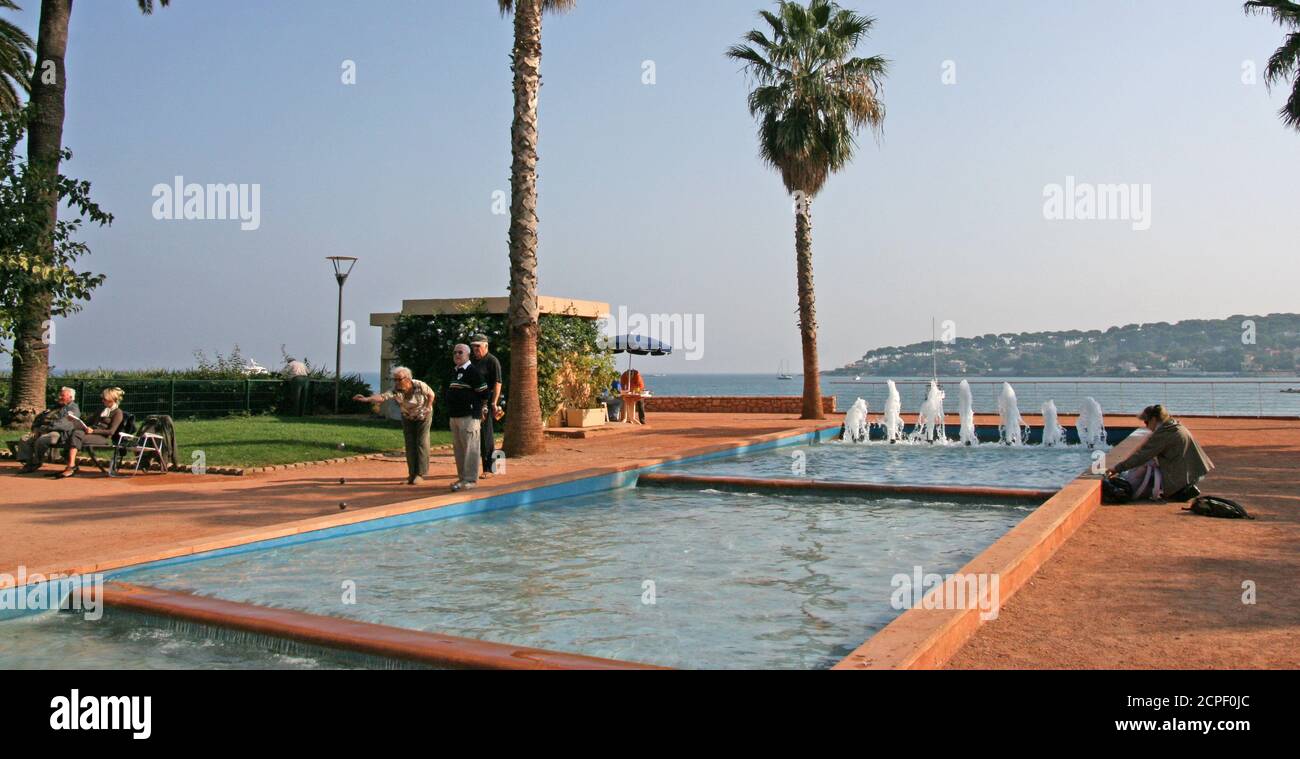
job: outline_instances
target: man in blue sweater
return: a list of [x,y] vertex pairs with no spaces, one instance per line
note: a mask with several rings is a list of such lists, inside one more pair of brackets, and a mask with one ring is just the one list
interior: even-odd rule
[[480,443],[480,421],[484,404],[489,392],[489,386],[480,369],[470,361],[470,348],[464,344],[459,344],[454,347],[453,358],[455,369],[446,394],[458,479],[451,487],[452,492],[475,487],[479,478],[481,458]]

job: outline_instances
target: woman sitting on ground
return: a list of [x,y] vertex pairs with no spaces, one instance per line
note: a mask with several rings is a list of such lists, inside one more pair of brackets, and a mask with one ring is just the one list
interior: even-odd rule
[[1149,493],[1151,500],[1161,500],[1168,492],[1167,501],[1186,501],[1201,495],[1196,483],[1215,467],[1187,429],[1174,419],[1162,405],[1157,404],[1144,409],[1138,417],[1151,434],[1138,450],[1107,472],[1107,477],[1122,473],[1134,487],[1134,497],[1139,498]]
[[92,425],[87,425],[81,419],[81,427],[72,431],[69,438],[67,466],[57,476],[63,478],[74,476],[79,470],[76,461],[78,450],[88,445],[112,445],[116,434],[122,425],[124,415],[119,405],[125,393],[121,388],[114,387],[103,390],[102,397],[104,407]]

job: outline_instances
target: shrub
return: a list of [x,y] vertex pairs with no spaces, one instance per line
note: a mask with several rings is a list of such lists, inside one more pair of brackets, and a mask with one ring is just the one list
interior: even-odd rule
[[[405,315],[399,317],[393,327],[392,346],[398,362],[411,369],[414,376],[426,382],[441,396],[449,382],[452,366],[452,349],[458,343],[467,343],[473,334],[483,333],[489,338],[491,352],[501,361],[503,370],[503,398],[508,397],[510,348],[504,315],[485,313],[481,301],[462,313],[431,316]],[[599,344],[600,326],[596,321],[565,314],[543,314],[539,320],[538,361],[538,390],[543,418],[549,418],[561,405],[560,375],[566,364],[566,357],[580,356],[589,357],[588,371],[599,365],[612,378],[614,362],[612,356]],[[436,403],[434,424],[447,425],[446,404]]]

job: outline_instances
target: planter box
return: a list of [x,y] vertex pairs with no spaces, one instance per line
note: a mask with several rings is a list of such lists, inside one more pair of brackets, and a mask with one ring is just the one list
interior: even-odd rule
[[587,409],[568,409],[566,412],[566,426],[571,427],[590,427],[603,425],[606,420],[604,407],[596,407]]

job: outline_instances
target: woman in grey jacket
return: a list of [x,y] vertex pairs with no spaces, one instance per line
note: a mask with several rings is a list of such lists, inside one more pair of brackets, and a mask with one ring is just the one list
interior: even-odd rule
[[1107,472],[1107,476],[1123,473],[1135,485],[1135,489],[1140,495],[1145,480],[1154,478],[1156,482],[1151,490],[1152,499],[1158,499],[1167,493],[1167,501],[1187,501],[1201,494],[1196,485],[1215,466],[1187,429],[1174,419],[1163,406],[1157,404],[1144,409],[1138,416],[1151,434],[1138,450]]

